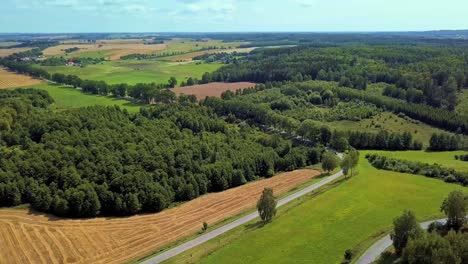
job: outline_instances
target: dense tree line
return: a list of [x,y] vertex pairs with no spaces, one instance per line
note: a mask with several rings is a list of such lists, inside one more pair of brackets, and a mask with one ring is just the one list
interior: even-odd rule
[[102,58],[74,58],[54,57],[50,57],[40,61],[40,65],[45,66],[62,66],[69,62],[72,62],[79,65],[84,66],[92,64],[97,64],[102,62],[105,60]]
[[237,63],[238,58],[241,57],[246,56],[249,54],[247,53],[243,53],[234,51],[233,53],[222,52],[211,54],[206,54],[198,56],[193,58],[193,60],[200,60],[209,63],[219,62],[225,64]]
[[400,133],[390,133],[384,130],[375,133],[360,131],[352,131],[347,134],[347,139],[350,145],[358,149],[390,150],[421,150],[423,146],[421,142],[413,140],[412,134],[408,132]]
[[2,117],[0,125],[0,206],[13,206],[23,203],[30,203],[35,210],[71,217],[85,217],[99,215],[129,215],[142,212],[157,212],[178,201],[186,201],[208,192],[221,191],[263,177],[271,177],[277,172],[300,168],[320,161],[323,149],[305,147],[284,139],[278,135],[267,135],[245,123],[235,126],[229,125],[210,109],[191,102],[187,100],[180,104],[167,104],[143,109],[137,114],[131,114],[116,107],[92,107],[56,112],[46,109],[52,100],[45,91],[25,90],[0,91],[0,113]]
[[375,154],[367,154],[366,158],[375,168],[406,173],[421,175],[434,178],[438,178],[442,179],[447,182],[451,182],[458,183],[467,187],[468,183],[468,173],[458,172],[453,169],[449,168],[445,168],[437,164],[430,164],[419,162],[397,159]]
[[313,47],[302,46],[293,48],[267,49],[256,50],[246,57],[240,63],[230,64],[213,73],[213,79],[217,81],[248,81],[264,83],[268,81],[289,81],[320,80],[337,82],[341,86],[365,90],[368,83],[375,83],[382,82],[390,84],[383,94],[416,103],[423,103],[437,108],[442,107],[452,111],[458,102],[457,95],[460,89],[468,86],[468,57],[466,53],[466,48],[419,47],[395,46],[367,46]]
[[464,147],[463,142],[461,137],[455,135],[451,135],[446,133],[433,133],[430,139],[430,145],[428,149],[434,151],[451,151],[460,149]]

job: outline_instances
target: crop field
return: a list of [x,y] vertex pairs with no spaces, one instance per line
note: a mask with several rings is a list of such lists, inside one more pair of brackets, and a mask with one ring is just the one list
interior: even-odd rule
[[99,57],[95,55],[98,54],[105,58],[111,60],[117,60],[121,57],[126,55],[138,53],[145,54],[149,54],[158,51],[166,49],[167,46],[164,44],[154,44],[148,45],[141,43],[129,43],[131,44],[123,43],[119,43],[111,42],[112,43],[103,42],[101,43],[91,44],[63,44],[55,46],[48,48],[43,52],[45,56],[64,56],[66,49],[77,47],[81,50],[79,50],[68,54],[69,57],[81,56],[82,57]]
[[177,95],[181,94],[192,95],[196,95],[197,99],[200,100],[204,99],[208,96],[220,97],[222,93],[229,90],[234,92],[239,89],[243,89],[253,87],[255,86],[255,83],[246,82],[228,83],[218,83],[213,83],[184,87],[180,87],[172,89]]
[[94,95],[82,93],[81,91],[73,88],[52,84],[43,84],[39,85],[35,85],[23,88],[35,88],[39,89],[46,90],[54,100],[54,103],[50,106],[52,109],[59,110],[99,105],[100,106],[114,106],[116,105],[132,113],[138,112],[143,105],[136,104],[132,102],[127,100],[114,98],[109,96]]
[[12,88],[17,87],[33,85],[37,84],[41,84],[42,82],[41,80],[32,78],[28,76],[20,74],[18,74],[8,71],[5,69],[0,67],[0,89]]
[[0,42],[0,48],[4,48],[9,47],[20,44],[20,42],[4,41],[6,42]]
[[4,49],[0,48],[0,57],[5,57],[13,54],[16,53],[24,52],[32,49],[33,48],[26,47],[24,48],[18,48]]
[[84,79],[99,80],[103,80],[110,84],[126,83],[133,85],[139,83],[167,83],[170,77],[175,76],[180,83],[190,77],[196,78],[200,79],[205,72],[210,72],[214,71],[222,66],[222,64],[210,64],[204,63],[200,64],[192,63],[176,63],[156,61],[123,60],[125,61],[119,61],[105,62],[101,64],[91,65],[84,67],[54,66],[42,67],[52,74],[55,73],[74,74]]
[[218,193],[209,194],[160,213],[136,216],[125,218],[100,218],[85,220],[67,220],[20,209],[0,209],[0,235],[2,239],[2,245],[0,249],[0,258],[10,263],[121,263],[150,253],[162,247],[199,231],[203,222],[211,224],[236,215],[255,206],[256,202],[262,191],[266,187],[273,188],[275,194],[281,194],[312,179],[321,173],[314,170],[299,170],[281,174],[271,178],[250,183],[243,186]]
[[254,48],[235,48],[233,49],[217,49],[201,51],[189,53],[181,55],[172,56],[170,57],[170,61],[176,62],[183,61],[191,61],[196,57],[208,54],[213,54],[225,52],[226,53],[231,53],[235,52],[242,53],[249,53],[254,50],[256,49]]
[[464,151],[440,152],[411,151],[397,151],[393,152],[383,151],[370,151],[373,153],[399,159],[421,162],[431,164],[437,163],[444,167],[448,167],[463,172],[468,172],[468,162],[464,161],[456,160],[454,155],[464,155],[468,154],[468,152]]
[[426,177],[379,170],[372,167],[364,158],[365,154],[370,152],[362,151],[358,168],[359,174],[320,195],[306,197],[292,205],[279,210],[278,215],[271,223],[264,226],[255,227],[254,222],[233,230],[222,236],[206,243],[168,261],[168,263],[290,263],[293,258],[295,262],[306,263],[341,263],[345,249],[353,249],[359,255],[378,237],[391,229],[393,219],[402,213],[406,209],[412,209],[421,220],[441,217],[440,204],[449,192],[457,189],[468,190],[461,186]]

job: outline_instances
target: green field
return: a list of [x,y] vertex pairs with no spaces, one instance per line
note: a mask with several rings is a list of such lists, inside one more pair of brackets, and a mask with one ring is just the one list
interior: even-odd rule
[[[374,151],[362,152],[358,175],[322,194],[312,197],[307,197],[295,207],[280,209],[277,218],[273,222],[262,227],[257,225],[249,224],[236,229],[220,237],[169,261],[171,263],[186,263],[190,262],[213,263],[290,263],[293,258],[294,262],[305,263],[338,263],[342,260],[344,251],[349,248],[355,250],[360,254],[379,236],[391,229],[393,218],[401,214],[403,210],[408,209],[414,210],[420,220],[436,218],[441,216],[439,209],[441,202],[450,191],[457,189],[467,189],[461,186],[421,176],[376,170],[364,158],[365,154]],[[205,256],[198,260],[199,256]],[[219,249],[211,253],[215,249]]]
[[430,138],[433,133],[438,133],[447,132],[437,128],[428,125],[418,121],[407,118],[406,119],[389,112],[383,112],[369,119],[364,119],[359,122],[347,120],[331,122],[325,123],[333,129],[355,131],[377,132],[383,129],[389,132],[410,132],[415,140],[421,141],[424,145],[424,147],[428,147]]
[[468,172],[468,162],[464,161],[456,160],[454,156],[468,154],[468,152],[464,151],[444,152],[435,152],[413,151],[400,151],[396,152],[380,151],[372,151],[370,152],[398,159],[423,162],[424,163],[432,164],[437,163],[444,167],[454,168],[459,171],[464,171]]
[[29,88],[35,88],[45,90],[50,94],[53,99],[54,99],[55,103],[51,105],[51,108],[58,110],[63,109],[75,108],[99,105],[104,106],[112,106],[116,105],[131,112],[138,112],[141,106],[126,100],[113,98],[108,96],[104,96],[85,94],[79,90],[69,87],[60,86],[51,84],[45,84],[32,86]]
[[59,73],[76,75],[83,79],[102,80],[110,84],[126,83],[133,85],[139,83],[167,83],[170,77],[176,77],[179,82],[184,81],[189,77],[198,78],[200,79],[205,72],[213,72],[222,66],[222,64],[175,63],[151,60],[140,61],[142,60],[125,60],[123,61],[111,61],[95,65],[89,65],[85,67],[53,66],[42,67],[50,73]]

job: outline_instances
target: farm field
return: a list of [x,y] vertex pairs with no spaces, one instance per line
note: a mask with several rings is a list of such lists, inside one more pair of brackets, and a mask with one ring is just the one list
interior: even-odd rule
[[464,151],[442,152],[436,152],[414,151],[398,151],[394,152],[382,151],[371,151],[374,153],[398,159],[401,159],[413,161],[417,161],[425,163],[432,164],[436,163],[441,165],[444,167],[448,167],[463,172],[468,172],[468,162],[464,161],[456,160],[454,156],[457,155],[464,155],[468,154],[468,152]]
[[8,71],[4,68],[0,67],[0,89],[11,88],[25,86],[34,85],[44,83],[41,80],[32,78],[26,75],[18,74]]
[[230,83],[218,83],[213,83],[206,84],[183,87],[178,87],[171,90],[178,95],[183,94],[192,95],[196,95],[197,99],[200,100],[204,99],[208,96],[220,97],[222,93],[229,90],[234,92],[239,89],[243,89],[253,87],[255,86],[255,83],[246,82]]
[[51,74],[55,73],[72,74],[76,75],[83,79],[102,80],[110,84],[126,83],[132,85],[139,83],[167,83],[170,77],[176,77],[179,82],[184,81],[190,77],[196,78],[200,79],[205,72],[210,72],[214,71],[222,66],[222,64],[210,64],[204,63],[200,64],[192,63],[177,63],[158,61],[153,61],[125,60],[121,61],[105,62],[101,64],[93,65],[89,65],[85,67],[54,66],[40,67],[45,69]]
[[123,56],[136,53],[147,54],[153,53],[157,51],[163,50],[168,47],[164,44],[154,44],[148,45],[141,43],[118,43],[112,42],[110,43],[104,42],[100,43],[92,44],[63,44],[55,46],[48,48],[43,52],[45,56],[65,56],[65,50],[67,49],[76,47],[80,49],[80,50],[70,53],[66,56],[71,57],[79,56],[77,57],[99,57],[111,60],[119,60]]
[[0,48],[0,58],[3,57],[5,57],[13,54],[16,53],[24,52],[32,49],[33,48],[26,47],[24,48],[14,48],[8,49],[4,48]]
[[2,42],[0,42],[0,48],[4,48],[9,47],[20,44],[20,42],[6,41]]
[[50,107],[57,110],[83,107],[99,105],[102,106],[112,106],[116,105],[133,113],[138,112],[143,105],[139,105],[127,100],[114,98],[108,96],[94,95],[82,93],[81,91],[73,88],[52,84],[42,84],[40,85],[35,85],[23,88],[35,88],[39,89],[46,90],[54,100],[54,102]]
[[355,121],[345,120],[325,123],[333,129],[347,130],[352,131],[358,131],[377,132],[383,129],[389,132],[410,132],[413,136],[413,138],[422,142],[425,147],[429,146],[429,141],[433,133],[441,133],[445,131],[414,120],[402,118],[391,112],[383,112],[369,119],[364,119],[360,121]]
[[0,233],[5,242],[0,249],[0,259],[5,260],[9,263],[22,263],[27,262],[44,263],[119,263],[130,260],[149,253],[179,239],[192,234],[199,230],[203,222],[211,224],[236,215],[254,206],[262,190],[266,187],[273,188],[276,194],[281,194],[318,176],[320,172],[313,170],[299,170],[291,172],[284,173],[271,178],[250,183],[243,186],[218,193],[209,194],[160,213],[136,216],[125,218],[100,218],[85,220],[66,220],[21,209],[0,209]]
[[295,207],[288,207],[280,209],[277,217],[269,224],[258,228],[252,223],[237,229],[172,259],[169,263],[290,263],[292,258],[296,262],[309,263],[312,259],[314,263],[341,263],[345,249],[354,249],[358,256],[378,237],[391,229],[393,218],[401,214],[404,209],[412,209],[421,220],[428,219],[442,216],[438,209],[442,201],[450,191],[457,189],[467,190],[464,187],[425,177],[386,171],[379,171],[372,167],[364,158],[365,154],[373,151],[362,151],[359,166],[359,174],[346,182],[320,195],[313,197],[307,197],[297,202]]

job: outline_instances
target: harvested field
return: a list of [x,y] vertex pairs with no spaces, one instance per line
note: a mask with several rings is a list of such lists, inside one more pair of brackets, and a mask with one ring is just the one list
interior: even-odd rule
[[2,89],[18,87],[34,85],[43,83],[41,80],[32,78],[28,76],[14,73],[6,70],[6,69],[0,67],[0,89]]
[[223,92],[229,90],[234,92],[239,89],[243,89],[253,87],[255,86],[255,83],[246,82],[226,83],[220,83],[216,82],[212,83],[184,87],[180,87],[172,89],[177,95],[181,94],[192,95],[196,95],[198,100],[204,99],[208,96],[220,97]]
[[29,47],[24,47],[26,48],[20,48],[4,49],[0,48],[0,57],[5,57],[10,55],[16,53],[27,51],[33,49]]
[[277,176],[218,193],[209,194],[171,209],[166,210],[160,213],[123,218],[100,218],[85,220],[68,220],[19,209],[0,209],[0,259],[9,263],[120,263],[143,256],[200,230],[203,222],[213,224],[222,220],[236,215],[255,206],[257,200],[264,188],[273,188],[275,194],[281,194],[319,175],[319,171],[309,170],[296,170],[296,171],[284,173]]
[[219,49],[200,51],[186,54],[174,56],[170,60],[174,62],[187,61],[191,61],[196,57],[208,54],[213,54],[226,52],[227,53],[231,53],[235,52],[242,53],[249,53],[255,49],[256,48],[237,48],[233,49]]
[[121,57],[126,55],[139,53],[142,54],[147,54],[166,49],[167,45],[166,44],[162,44],[146,45],[142,43],[133,43],[133,44],[114,42],[111,41],[107,42],[102,42],[95,44],[63,44],[48,48],[42,53],[47,56],[61,56],[65,55],[65,49],[73,48],[76,47],[80,49],[78,51],[70,53],[69,56],[76,56],[82,53],[95,52],[104,52],[104,57],[105,57],[111,60],[117,60]]

